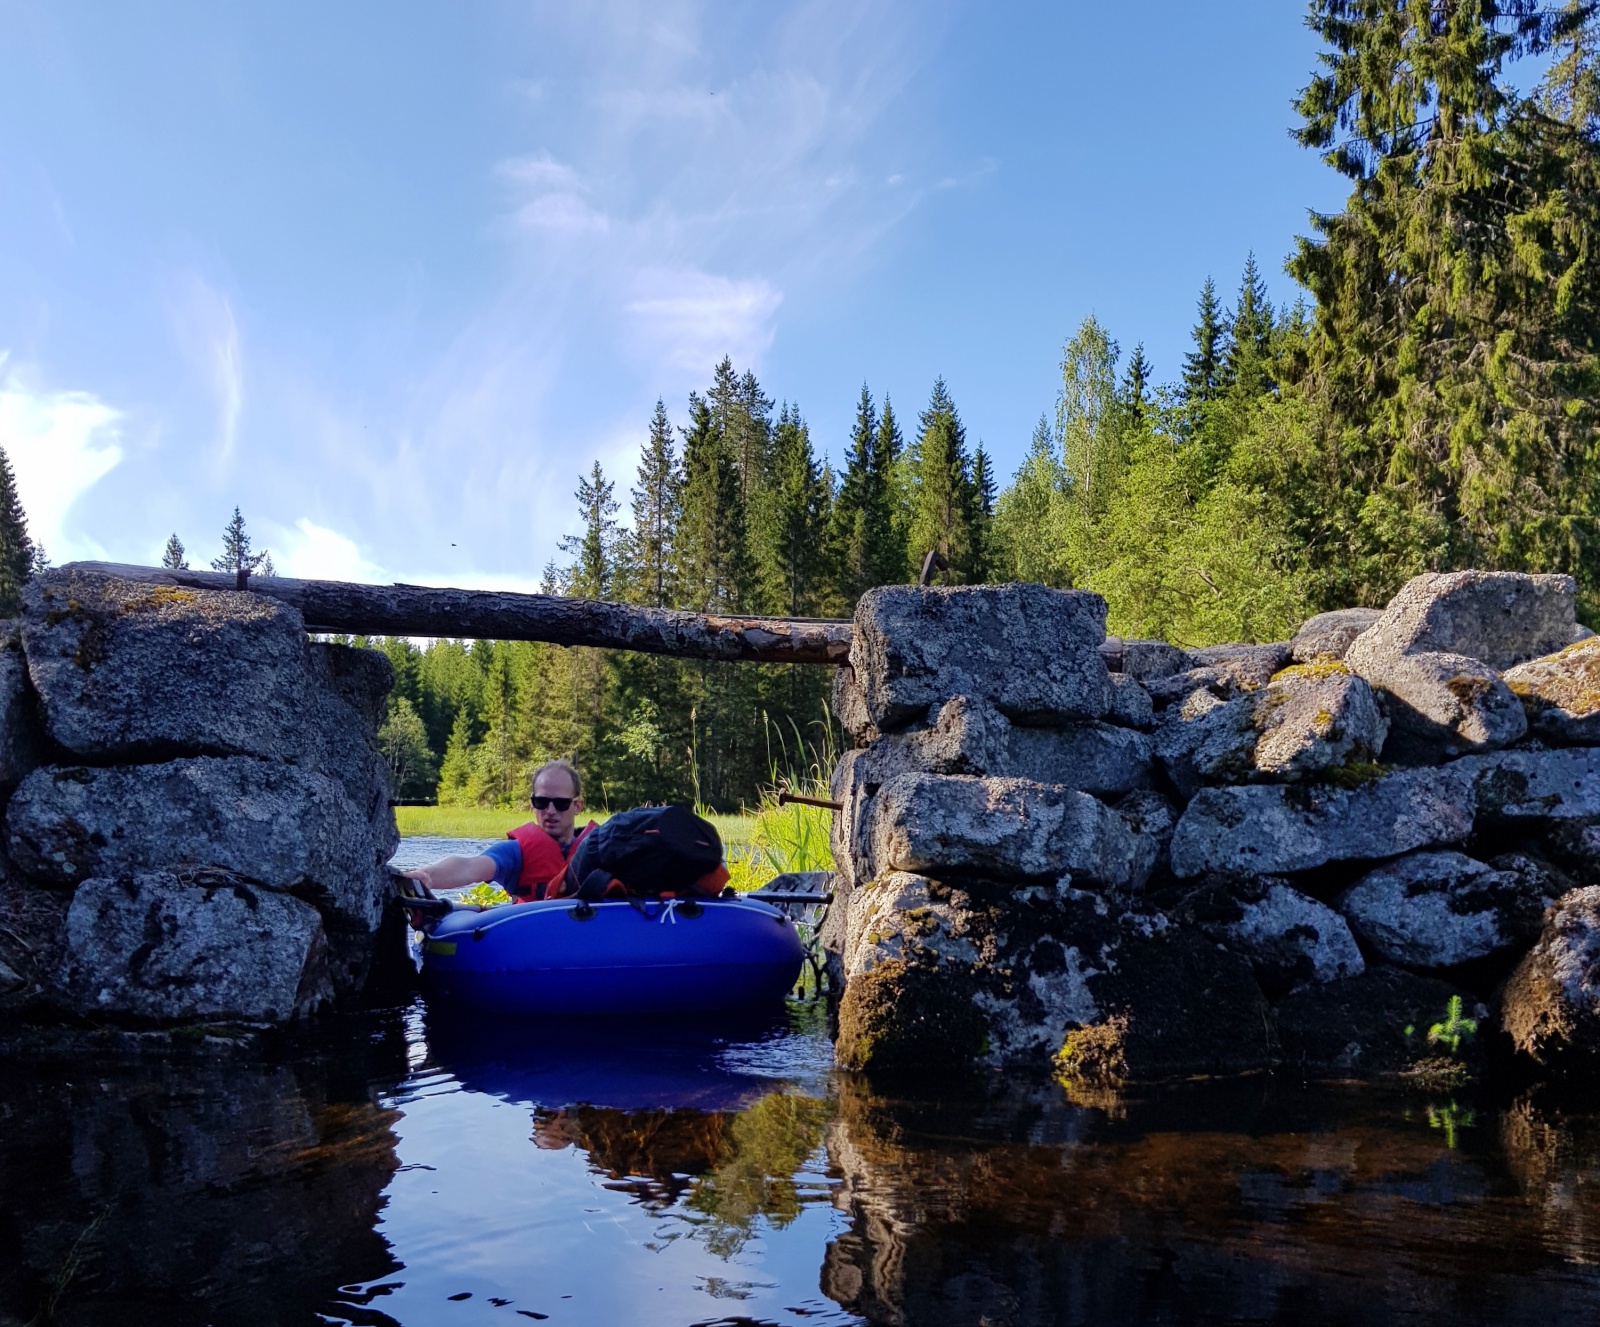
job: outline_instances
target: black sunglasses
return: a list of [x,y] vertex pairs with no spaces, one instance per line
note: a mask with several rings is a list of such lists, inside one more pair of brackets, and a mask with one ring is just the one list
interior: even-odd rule
[[535,795],[531,798],[532,806],[539,811],[553,806],[556,811],[565,812],[569,809],[575,799],[570,797],[551,797]]

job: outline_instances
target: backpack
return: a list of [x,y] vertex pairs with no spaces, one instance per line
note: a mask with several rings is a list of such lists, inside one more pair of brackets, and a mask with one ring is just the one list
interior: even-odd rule
[[658,896],[663,894],[715,896],[728,879],[720,837],[715,827],[683,804],[660,807],[644,807],[617,814],[595,827],[575,850],[568,869],[568,879],[576,885],[581,899],[599,898],[607,893],[614,881],[621,884],[629,896]]

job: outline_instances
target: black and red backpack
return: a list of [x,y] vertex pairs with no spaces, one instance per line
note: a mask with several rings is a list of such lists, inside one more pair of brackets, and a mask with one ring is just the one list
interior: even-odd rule
[[593,828],[575,850],[566,874],[582,899],[593,899],[620,892],[637,897],[715,897],[730,878],[723,860],[723,846],[715,826],[684,804],[659,807],[644,807],[620,813]]

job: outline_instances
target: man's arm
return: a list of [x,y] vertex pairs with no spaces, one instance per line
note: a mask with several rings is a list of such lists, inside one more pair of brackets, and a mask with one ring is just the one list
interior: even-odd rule
[[419,868],[404,872],[408,877],[418,881],[430,890],[455,889],[489,881],[495,877],[497,865],[494,859],[486,855],[472,856],[449,856],[425,868]]

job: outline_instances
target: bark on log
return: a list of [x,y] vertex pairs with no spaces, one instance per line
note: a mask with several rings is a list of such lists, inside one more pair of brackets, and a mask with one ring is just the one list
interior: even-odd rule
[[[312,632],[535,641],[564,645],[622,649],[683,658],[774,663],[839,665],[848,661],[853,623],[843,620],[729,617],[552,596],[403,585],[377,586],[342,582],[251,576],[247,591],[272,597],[298,608]],[[235,590],[235,574],[79,561],[65,568],[109,574],[137,581],[206,590]]]

